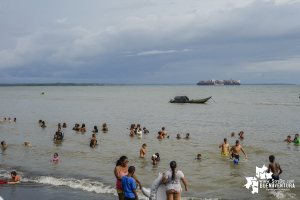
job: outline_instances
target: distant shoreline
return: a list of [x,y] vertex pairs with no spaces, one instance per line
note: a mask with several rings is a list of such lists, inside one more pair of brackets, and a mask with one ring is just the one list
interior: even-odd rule
[[[2,83],[1,85],[0,83],[0,87],[13,86],[137,86],[141,85],[148,86],[153,86],[158,85],[156,86],[162,85],[166,86],[179,85],[196,85],[194,84],[117,84],[99,83],[20,83],[6,84]],[[243,85],[296,85],[298,84],[293,84],[275,83],[264,83],[266,84],[260,83],[256,83],[252,84],[240,84]],[[207,87],[206,84],[205,86]],[[229,84],[228,86],[230,86]]]

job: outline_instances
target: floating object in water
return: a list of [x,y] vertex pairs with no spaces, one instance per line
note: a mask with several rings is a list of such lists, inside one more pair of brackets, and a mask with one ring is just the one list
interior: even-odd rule
[[234,163],[238,163],[240,161],[236,158],[232,161],[234,161]]
[[159,173],[159,175],[157,179],[153,182],[150,189],[147,189],[143,187],[142,190],[143,194],[151,200],[160,200],[167,199],[166,193],[165,190],[165,185],[166,184],[162,183],[162,173]]

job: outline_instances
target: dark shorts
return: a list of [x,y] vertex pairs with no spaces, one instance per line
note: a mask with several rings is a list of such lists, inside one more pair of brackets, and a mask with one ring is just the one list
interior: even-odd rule
[[239,160],[239,155],[236,155],[232,153],[232,158],[235,158]]
[[269,183],[272,183],[274,179],[275,184],[278,184],[279,179],[279,175],[274,175],[276,176],[272,175],[272,179],[269,179]]
[[125,197],[125,200],[135,200],[137,198],[131,198]]

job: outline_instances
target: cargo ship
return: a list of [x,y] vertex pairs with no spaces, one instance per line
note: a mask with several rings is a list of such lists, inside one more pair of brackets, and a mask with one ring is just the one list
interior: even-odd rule
[[241,81],[240,80],[236,81],[232,80],[232,78],[229,80],[216,80],[214,79],[206,81],[200,81],[196,84],[199,85],[241,85]]

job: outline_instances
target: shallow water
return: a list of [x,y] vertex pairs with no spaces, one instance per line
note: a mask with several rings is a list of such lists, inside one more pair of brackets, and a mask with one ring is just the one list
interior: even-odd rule
[[[185,197],[239,199],[299,199],[300,194],[299,155],[300,147],[282,142],[289,135],[299,133],[299,115],[300,109],[299,86],[113,86],[99,87],[0,87],[0,118],[17,117],[17,122],[5,122],[0,125],[0,141],[5,140],[9,146],[0,156],[1,177],[9,176],[9,170],[16,169],[25,176],[26,184],[44,185],[50,190],[62,185],[72,191],[96,194],[103,199],[110,197],[116,198],[114,170],[115,162],[121,155],[125,155],[129,158],[130,164],[136,166],[136,173],[144,186],[149,187],[158,174],[169,169],[169,161],[177,160],[178,169],[182,170],[187,180],[190,189],[181,195]],[[268,158],[272,153],[276,156],[276,162],[280,163],[284,172],[279,178],[286,180],[295,180],[296,188],[289,191],[274,193],[261,189],[258,194],[253,194],[243,186],[247,183],[245,177],[255,176],[255,166],[261,167],[268,164]],[[219,146],[226,136],[231,146],[238,139],[237,135],[243,129],[245,138],[241,143],[248,156],[248,161],[237,164],[229,162],[227,157],[221,156]],[[214,97],[205,104],[171,104],[167,102],[176,95],[185,95],[192,99]],[[103,122],[108,124],[109,131],[105,133],[100,131],[97,135],[99,145],[93,149],[88,146],[94,124],[100,128]],[[139,123],[142,127],[146,126],[150,133],[140,138],[129,138],[129,127],[132,123]],[[68,127],[64,129],[65,137],[63,143],[55,144],[51,141],[59,123],[67,122]],[[171,139],[157,140],[157,133],[164,125]],[[75,123],[86,124],[87,132],[83,134],[72,130]],[[161,155],[161,162],[156,166],[152,166],[151,155],[157,152]],[[143,143],[147,143],[147,153],[145,159],[139,158],[139,151]],[[183,137],[186,132],[191,134],[191,140],[179,140],[175,139],[177,132]],[[53,165],[50,161],[56,151],[59,155],[61,163]],[[39,119],[45,120],[47,126],[44,130],[38,124]],[[203,160],[199,162],[194,160],[198,153],[202,154]],[[25,140],[29,140],[32,146],[26,147],[22,145]],[[0,186],[1,191],[10,189],[12,187]],[[235,138],[230,136],[231,132],[236,132]],[[242,153],[241,159],[245,158]],[[40,94],[45,91],[45,95]]]

